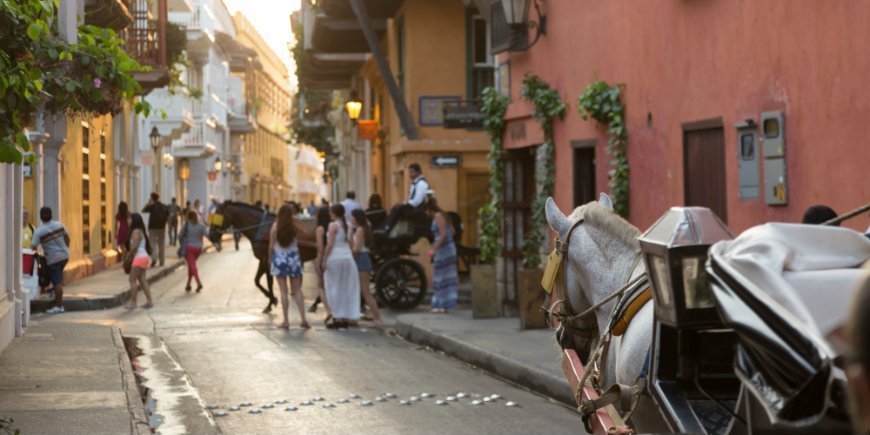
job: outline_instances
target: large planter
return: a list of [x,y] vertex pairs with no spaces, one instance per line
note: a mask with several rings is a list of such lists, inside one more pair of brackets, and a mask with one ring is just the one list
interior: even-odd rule
[[544,271],[535,267],[534,269],[521,269],[518,273],[517,298],[518,307],[520,322],[520,329],[539,329],[548,327],[544,313],[539,309],[545,304],[546,294],[541,285]]
[[471,266],[470,270],[472,289],[471,293],[473,316],[475,318],[491,318],[500,316],[500,309],[501,301],[498,295],[496,280],[496,270],[495,265],[487,264],[477,264]]

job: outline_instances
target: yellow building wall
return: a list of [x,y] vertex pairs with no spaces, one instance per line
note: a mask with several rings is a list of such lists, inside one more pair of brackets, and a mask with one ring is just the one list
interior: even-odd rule
[[[112,143],[112,116],[105,116],[83,118],[77,117],[67,119],[67,139],[60,152],[61,166],[61,211],[60,220],[66,227],[71,237],[70,252],[70,262],[66,270],[66,276],[72,280],[97,271],[106,266],[106,257],[111,264],[116,254],[113,248],[116,235],[114,231],[114,214],[116,207],[114,196],[114,179],[113,174],[114,156]],[[83,153],[85,142],[84,129],[88,129],[87,142],[88,154]],[[84,203],[88,203],[88,213],[85,217]],[[85,171],[85,161],[87,161],[87,171]],[[105,144],[101,150],[101,142]]]

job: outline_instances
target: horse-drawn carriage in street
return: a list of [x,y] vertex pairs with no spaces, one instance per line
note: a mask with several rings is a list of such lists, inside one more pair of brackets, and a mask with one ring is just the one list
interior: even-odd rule
[[[411,247],[424,237],[432,241],[431,220],[419,209],[402,218],[388,234],[375,233],[374,244],[370,252],[374,266],[371,283],[374,287],[376,297],[379,303],[394,309],[412,309],[422,301],[428,289],[428,281],[423,265],[408,257],[412,255]],[[254,280],[256,287],[270,300],[263,312],[268,313],[277,303],[272,287],[272,278],[269,274],[268,253],[269,230],[277,217],[273,214],[246,203],[227,201],[218,206],[211,227],[212,240],[218,240],[222,232],[239,231],[251,241],[254,254],[260,263]],[[297,242],[303,262],[314,260],[317,254],[314,236],[316,223],[313,217],[298,217],[305,231],[299,233]],[[457,213],[448,213],[455,229],[457,240],[461,237],[462,225]],[[386,217],[384,211],[367,214],[373,227],[378,226]],[[264,275],[267,279],[267,287],[263,286],[260,281]],[[474,251],[474,248],[459,247],[465,252]]]
[[563,353],[563,366],[587,430],[591,433],[672,432],[689,433],[851,433],[846,403],[847,389],[842,363],[843,344],[838,338],[853,292],[870,257],[870,239],[847,228],[771,223],[749,229],[737,237],[708,209],[698,207],[673,207],[643,234],[614,213],[604,194],[601,200],[580,207],[567,217],[549,199],[546,218],[558,236],[542,285],[551,294],[544,308]]

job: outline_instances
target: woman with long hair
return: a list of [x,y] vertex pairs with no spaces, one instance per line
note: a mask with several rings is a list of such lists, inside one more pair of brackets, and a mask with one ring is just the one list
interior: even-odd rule
[[270,261],[271,266],[270,273],[277,281],[280,289],[280,295],[284,321],[278,328],[289,329],[289,316],[288,280],[289,278],[290,291],[298,308],[301,320],[300,326],[305,329],[311,328],[306,319],[304,302],[301,288],[303,268],[297,245],[297,230],[293,205],[284,204],[278,211],[277,218],[271,229],[269,245]]
[[127,255],[132,255],[133,257],[131,270],[129,275],[130,291],[130,301],[124,306],[128,309],[133,309],[137,308],[137,298],[140,287],[145,294],[147,302],[142,308],[153,308],[153,302],[146,274],[148,268],[151,260],[151,245],[142,216],[138,213],[132,213],[130,220],[130,232],[124,244],[126,249]]
[[446,313],[450,309],[456,306],[458,295],[458,285],[457,254],[455,244],[453,239],[454,229],[449,223],[444,213],[437,204],[434,198],[430,198],[425,205],[425,210],[429,218],[432,219],[431,230],[436,240],[427,255],[433,260],[433,286],[432,313]]
[[377,303],[371,293],[370,288],[370,279],[373,268],[372,261],[369,252],[373,242],[373,234],[366,215],[366,212],[361,209],[354,209],[351,214],[352,223],[354,230],[352,241],[352,250],[359,274],[361,295],[365,303],[371,311],[376,325],[382,325],[381,315]]
[[360,295],[358,271],[351,251],[348,239],[348,225],[345,219],[345,208],[340,204],[335,204],[330,209],[330,214],[332,221],[329,225],[327,233],[327,242],[321,266],[324,271],[325,292],[331,308],[334,321],[326,326],[332,328],[346,328],[360,319]]
[[186,216],[187,220],[183,226],[179,238],[179,242],[182,247],[180,250],[186,261],[188,273],[185,291],[190,293],[191,289],[191,279],[195,278],[197,285],[196,292],[199,293],[203,288],[196,263],[203,249],[203,239],[207,237],[207,229],[204,224],[200,221],[199,216],[195,209],[187,210]]
[[116,246],[120,252],[126,252],[126,244],[129,233],[129,229],[131,216],[127,202],[121,201],[118,206],[118,210],[115,217],[116,221],[115,226]]
[[331,221],[329,207],[319,207],[316,213],[316,225],[315,236],[317,247],[317,256],[315,262],[315,268],[318,278],[318,296],[308,311],[315,314],[319,303],[323,302],[326,312],[326,322],[328,323],[332,317],[331,310],[327,299],[325,295],[324,276],[321,266],[324,258],[324,253],[327,242],[327,234],[329,225]]

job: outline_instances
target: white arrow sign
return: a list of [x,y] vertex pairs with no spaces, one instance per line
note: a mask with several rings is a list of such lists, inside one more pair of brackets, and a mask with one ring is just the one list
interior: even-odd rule
[[435,156],[432,160],[433,164],[440,167],[447,166],[458,166],[460,160],[459,156]]

